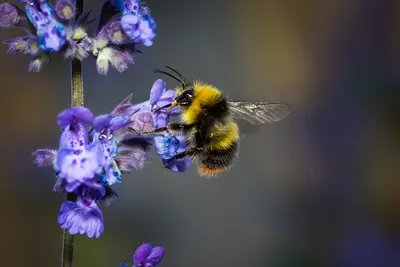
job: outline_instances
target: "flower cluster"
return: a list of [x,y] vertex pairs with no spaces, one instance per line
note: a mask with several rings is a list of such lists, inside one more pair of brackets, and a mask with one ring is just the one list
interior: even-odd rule
[[[159,109],[159,108],[171,103],[174,99],[176,95],[175,90],[166,90],[166,83],[159,78],[154,84],[151,90],[150,97],[148,101],[136,105],[129,108],[133,111],[140,110],[131,116],[134,122],[130,127],[136,132],[144,132],[159,128],[165,127],[170,119],[179,115],[179,108],[177,107],[173,109],[169,112],[165,109]],[[186,138],[183,136],[176,136],[166,132],[161,135],[147,138],[153,144],[157,152],[162,159],[164,165],[168,159],[186,150]],[[167,168],[174,172],[185,172],[187,168],[191,163],[191,158],[184,158],[182,159],[175,159],[168,163]]]
[[[109,204],[117,198],[117,193],[110,187],[115,184],[121,183],[121,173],[141,169],[150,158],[148,149],[149,145],[145,144],[132,134],[128,126],[133,122],[129,119],[134,112],[130,103],[130,95],[124,100],[110,114],[94,117],[91,111],[84,107],[73,107],[63,111],[58,115],[57,122],[62,131],[58,150],[46,149],[39,149],[34,152],[35,162],[39,167],[50,166],[54,168],[57,175],[57,179],[54,189],[59,192],[74,193],[77,197],[77,201],[66,201],[62,205],[57,219],[62,229],[69,229],[70,234],[85,234],[89,237],[99,237],[104,228],[103,217],[101,212],[96,203],[101,202]],[[141,142],[140,146],[133,144]]]
[[[62,204],[58,218],[61,228],[68,229],[71,234],[85,234],[89,237],[99,237],[104,228],[103,217],[97,203],[109,204],[117,198],[117,194],[111,187],[122,182],[121,175],[125,172],[143,169],[145,164],[150,160],[150,147],[153,145],[165,164],[165,161],[186,149],[186,139],[182,136],[176,136],[166,133],[166,136],[138,136],[137,132],[147,131],[166,126],[170,118],[180,113],[177,107],[170,114],[157,108],[172,102],[175,96],[175,90],[166,90],[163,80],[157,80],[151,89],[150,100],[135,105],[131,103],[131,95],[124,100],[109,114],[100,115],[95,118],[90,110],[84,107],[73,107],[63,111],[58,115],[57,122],[62,131],[58,150],[48,149],[38,149],[33,154],[35,163],[40,167],[50,166],[56,171],[57,180],[54,187],[54,191],[73,193],[77,197],[76,201],[67,201]],[[190,158],[172,160],[166,167],[174,172],[184,172],[191,163]]]
[[26,35],[3,41],[9,46],[8,53],[22,53],[31,55],[32,59],[29,66],[29,71],[39,72],[44,65],[48,63],[50,53],[54,52],[63,54],[65,58],[78,60],[82,61],[90,56],[95,57],[98,72],[103,75],[107,74],[111,65],[120,72],[126,71],[129,64],[134,64],[134,55],[138,52],[137,45],[151,46],[156,35],[156,24],[150,14],[149,9],[137,0],[107,0],[103,6],[97,30],[94,38],[88,35],[88,28],[94,20],[90,16],[90,11],[85,12],[78,17],[74,0],[57,0],[55,8],[46,0],[18,0],[25,3],[24,10],[11,3],[4,3],[0,5],[0,28],[19,27],[25,29]]
[[[151,244],[149,243],[144,243],[136,249],[133,258],[134,267],[154,267],[159,264],[162,259],[164,255],[164,248],[159,246],[157,247],[152,248]],[[126,263],[123,263],[119,266],[122,267],[127,267],[130,266]]]

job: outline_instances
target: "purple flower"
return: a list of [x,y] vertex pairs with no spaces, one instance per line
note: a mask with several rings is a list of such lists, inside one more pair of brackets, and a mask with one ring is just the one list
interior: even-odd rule
[[[90,11],[86,11],[77,18],[75,0],[57,0],[54,8],[47,0],[16,0],[25,3],[24,11],[11,3],[0,4],[0,27],[23,27],[29,36],[18,37],[4,42],[9,46],[8,53],[14,53],[19,52],[33,56],[29,65],[29,71],[38,72],[50,61],[49,52],[55,52],[63,54],[64,58],[82,61],[90,56],[96,57],[96,66],[99,74],[104,75],[108,73],[110,66],[121,72],[125,71],[129,65],[134,63],[134,55],[140,52],[137,48],[138,43],[150,46],[155,35],[155,23],[151,16],[148,8],[140,6],[139,1],[127,0],[106,0],[101,11],[98,27],[94,37],[90,37],[88,33],[88,26],[95,20],[90,17]],[[126,34],[130,29],[124,29],[120,18],[132,13],[137,14],[138,23],[133,25],[128,22],[127,27],[134,28],[138,35],[132,38]],[[123,8],[122,15],[115,7]],[[117,14],[121,15],[119,19],[113,19]]]
[[165,82],[159,79],[153,84],[150,94],[150,101],[149,103],[151,107],[150,110],[154,115],[154,127],[159,128],[166,126],[169,118],[169,116],[175,116],[180,112],[178,106],[170,111],[167,109],[158,109],[163,107],[168,104],[172,103],[176,95],[175,90],[166,90],[166,86]]
[[0,4],[0,27],[6,28],[19,26],[23,26],[26,21],[26,18],[21,10],[16,6],[10,3],[2,3],[4,4]]
[[143,244],[137,248],[134,254],[133,258],[134,266],[137,267],[155,267],[162,259],[164,255],[164,248],[159,246],[152,248],[152,247],[150,243],[145,243],[147,244]]
[[[139,111],[133,115],[131,119],[133,122],[130,126],[137,132],[147,132],[157,128],[161,128],[166,126],[170,117],[178,116],[179,112],[179,107],[173,108],[170,112],[167,108],[159,109],[171,103],[174,99],[176,94],[175,90],[166,90],[166,83],[160,79],[156,80],[151,89],[150,95],[150,99],[147,101],[133,106],[128,109],[129,110],[139,109]],[[174,156],[178,153],[185,151],[186,147],[186,138],[183,136],[176,136],[170,135],[167,137],[157,136],[153,138],[153,144],[157,152],[161,157],[165,165],[166,160]],[[174,172],[185,172],[187,168],[191,163],[190,158],[185,158],[181,159],[173,159],[166,167]]]
[[[185,151],[187,146],[186,143],[186,138],[183,136],[169,136],[165,137],[161,136],[155,136],[154,139],[154,145],[158,154],[159,154],[162,159],[163,164],[166,164],[167,160],[171,158],[177,154]],[[166,167],[173,172],[186,172],[187,168],[191,163],[191,159],[188,157],[181,159],[175,159],[169,162]]]
[[66,179],[69,184],[76,180],[81,182],[85,179],[91,178],[95,175],[101,173],[105,161],[99,144],[95,142],[89,143],[89,139],[87,130],[85,124],[91,123],[93,116],[91,112],[87,108],[81,107],[73,107],[60,113],[57,121],[60,127],[63,127],[63,131],[60,140],[60,149],[57,154],[57,159],[56,168],[59,172],[59,176]]
[[94,237],[98,238],[104,229],[103,218],[102,214],[95,201],[102,200],[106,195],[106,188],[99,184],[96,178],[86,180],[82,183],[76,181],[66,185],[65,192],[73,192],[79,197],[75,202],[67,201],[62,204],[58,217],[58,221],[62,229],[69,229],[70,234],[85,234],[90,238]]
[[54,11],[53,7],[45,0],[38,1],[36,0],[27,0],[26,8],[25,8],[27,16],[31,23],[33,24],[37,31],[37,35],[39,39],[40,47],[42,50],[51,52],[52,51],[58,52],[64,45],[66,41],[67,34],[67,30],[65,26],[56,20],[53,15]]
[[7,40],[4,41],[5,44],[9,45],[9,49],[8,49],[7,53],[12,54],[19,52],[20,53],[29,54],[33,56],[34,56],[38,55],[39,51],[39,45],[38,38],[37,38],[33,36],[24,36],[22,37],[18,37]]
[[128,116],[121,114],[114,116],[110,114],[105,114],[107,115],[101,115],[95,118],[93,122],[93,126],[95,130],[99,132],[107,128],[108,128],[112,131],[114,131],[127,126],[127,125],[131,123],[130,119]]
[[89,199],[81,198],[81,197],[75,202],[67,201],[62,204],[58,217],[58,221],[62,229],[68,229],[69,233],[73,235],[78,234],[86,234],[90,238],[94,237],[98,238],[104,230],[103,216],[95,201]]
[[123,12],[123,15],[120,22],[121,26],[125,33],[130,39],[136,43],[140,43],[146,46],[151,46],[156,35],[156,23],[150,15],[148,7],[141,6],[140,0],[114,0],[116,8]]

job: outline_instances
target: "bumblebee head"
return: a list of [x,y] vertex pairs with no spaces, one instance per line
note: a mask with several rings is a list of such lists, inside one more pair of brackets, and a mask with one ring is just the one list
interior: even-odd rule
[[172,106],[177,106],[175,105],[184,106],[189,106],[192,102],[194,98],[194,95],[195,93],[193,88],[188,88],[190,89],[185,89],[182,93],[175,98],[172,104]]
[[171,109],[176,106],[185,107],[189,107],[192,102],[195,96],[194,88],[193,87],[192,83],[188,82],[179,72],[171,67],[166,65],[165,67],[172,71],[173,73],[174,74],[161,70],[157,69],[153,72],[160,73],[161,73],[169,76],[180,82],[181,86],[180,86],[176,89],[177,95],[172,103],[166,106],[160,108],[164,108],[168,107]]

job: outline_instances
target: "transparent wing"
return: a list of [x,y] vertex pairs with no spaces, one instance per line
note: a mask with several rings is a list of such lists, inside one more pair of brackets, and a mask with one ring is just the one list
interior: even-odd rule
[[254,125],[258,125],[263,124],[276,122],[286,117],[290,114],[290,110],[285,104],[281,103],[262,101],[230,101],[229,104],[231,114],[234,118],[248,121],[249,122]]

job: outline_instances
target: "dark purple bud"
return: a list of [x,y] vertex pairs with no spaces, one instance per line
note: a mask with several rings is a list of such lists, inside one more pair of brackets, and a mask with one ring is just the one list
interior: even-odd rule
[[75,15],[76,10],[75,5],[75,1],[69,0],[58,0],[56,5],[55,8],[56,13],[58,17],[65,20],[69,20],[73,18]]
[[110,42],[114,44],[120,44],[127,40],[119,21],[113,21],[115,22],[108,23],[104,28],[105,33]]
[[8,3],[5,3],[0,5],[0,27],[6,28],[16,26],[20,23],[23,18],[20,15],[17,7],[12,4]]

